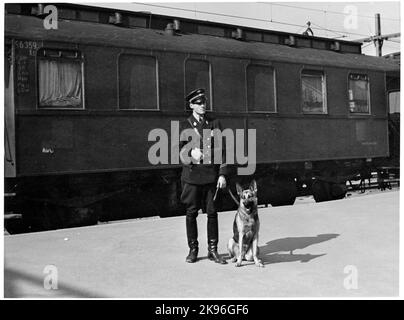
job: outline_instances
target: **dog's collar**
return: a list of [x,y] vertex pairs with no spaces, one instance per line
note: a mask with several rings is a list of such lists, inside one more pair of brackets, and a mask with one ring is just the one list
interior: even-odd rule
[[241,206],[243,207],[240,207],[242,213],[247,215],[251,215],[250,214],[251,209],[247,209],[245,206]]
[[257,211],[256,209],[258,208],[255,206],[249,209],[240,203],[240,207],[239,208],[243,211],[245,212],[242,212],[248,215],[249,215],[253,212]]

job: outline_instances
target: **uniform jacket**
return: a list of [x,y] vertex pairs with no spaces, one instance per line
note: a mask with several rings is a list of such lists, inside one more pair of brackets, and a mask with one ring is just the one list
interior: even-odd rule
[[[184,129],[192,129],[199,137],[199,145],[193,145],[192,149],[197,147],[203,151],[204,156],[204,160],[201,160],[200,163],[195,163],[185,164],[183,160],[184,153],[187,153],[188,157],[191,158],[191,149],[188,148],[182,148],[192,139],[190,138],[186,141],[180,141],[179,148],[180,146],[180,158],[183,165],[181,178],[182,182],[201,185],[204,184],[216,183],[217,179],[219,175],[228,175],[228,168],[225,162],[225,139],[222,140],[222,146],[215,146],[213,132],[212,130],[211,135],[204,135],[203,129],[211,129],[209,130],[217,129],[222,130],[221,125],[219,120],[210,118],[209,116],[205,115],[204,119],[201,124],[192,114],[187,120],[181,122],[180,127],[181,137]],[[214,151],[220,151],[222,155],[222,163],[216,164],[214,162]],[[184,149],[189,149],[188,152]]]

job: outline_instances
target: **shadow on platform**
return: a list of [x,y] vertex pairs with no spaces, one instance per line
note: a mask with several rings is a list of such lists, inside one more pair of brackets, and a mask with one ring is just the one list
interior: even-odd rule
[[[303,263],[308,262],[326,254],[311,255],[313,254],[294,254],[293,251],[299,249],[303,249],[311,245],[327,241],[335,238],[339,236],[339,234],[321,234],[314,237],[291,237],[279,239],[274,240],[267,242],[267,244],[259,248],[260,252],[260,257],[264,264],[268,264],[284,262],[290,262],[299,261]],[[280,254],[277,252],[289,252],[289,254]]]
[[[5,268],[4,271],[4,297],[7,298],[57,298],[65,297],[78,298],[103,298],[107,297],[87,290],[71,287],[59,281],[57,290],[45,290],[43,283],[44,279],[18,271]],[[26,287],[33,288],[33,293],[27,293]]]

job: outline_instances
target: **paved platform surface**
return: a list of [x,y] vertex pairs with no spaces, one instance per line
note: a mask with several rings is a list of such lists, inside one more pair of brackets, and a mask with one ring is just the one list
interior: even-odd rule
[[[326,203],[298,202],[293,206],[261,208],[259,212],[261,224],[259,244],[265,268],[258,268],[251,262],[245,262],[237,269],[232,262],[221,266],[206,259],[206,215],[200,214],[198,218],[200,249],[200,260],[194,264],[184,263],[187,252],[184,217],[160,218],[137,220],[87,227],[36,233],[5,236],[5,297],[62,298],[259,298],[282,297],[336,297],[397,296],[399,283],[399,191],[387,191],[379,194],[369,194]],[[226,244],[232,233],[232,224],[235,212],[223,212],[219,214],[220,235],[219,252],[227,257]],[[56,275],[57,270],[57,290],[44,289],[44,282],[50,285],[49,276]]]

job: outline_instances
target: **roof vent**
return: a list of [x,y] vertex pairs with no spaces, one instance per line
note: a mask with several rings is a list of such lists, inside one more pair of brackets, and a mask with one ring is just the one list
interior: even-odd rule
[[113,15],[109,17],[109,21],[108,21],[110,24],[121,25],[123,24],[122,19],[122,14],[118,12],[115,12],[114,15]]
[[180,23],[181,22],[177,19],[176,18],[173,22],[173,28],[176,32],[180,32],[180,27],[181,29]]
[[37,6],[33,6],[31,10],[31,14],[40,17],[47,15],[44,12],[44,4],[37,4]]
[[285,39],[284,43],[287,45],[291,46],[295,46],[296,45],[296,41],[294,36],[293,35],[289,35],[289,38]]
[[164,30],[167,35],[171,35],[171,36],[175,35],[175,33],[174,24],[172,23],[168,23],[165,29],[166,30]]
[[239,40],[243,40],[244,38],[244,33],[242,29],[240,28],[238,28],[234,31],[232,31],[232,38]]
[[336,41],[332,43],[331,42],[330,49],[336,51],[340,51],[340,43],[338,41]]

